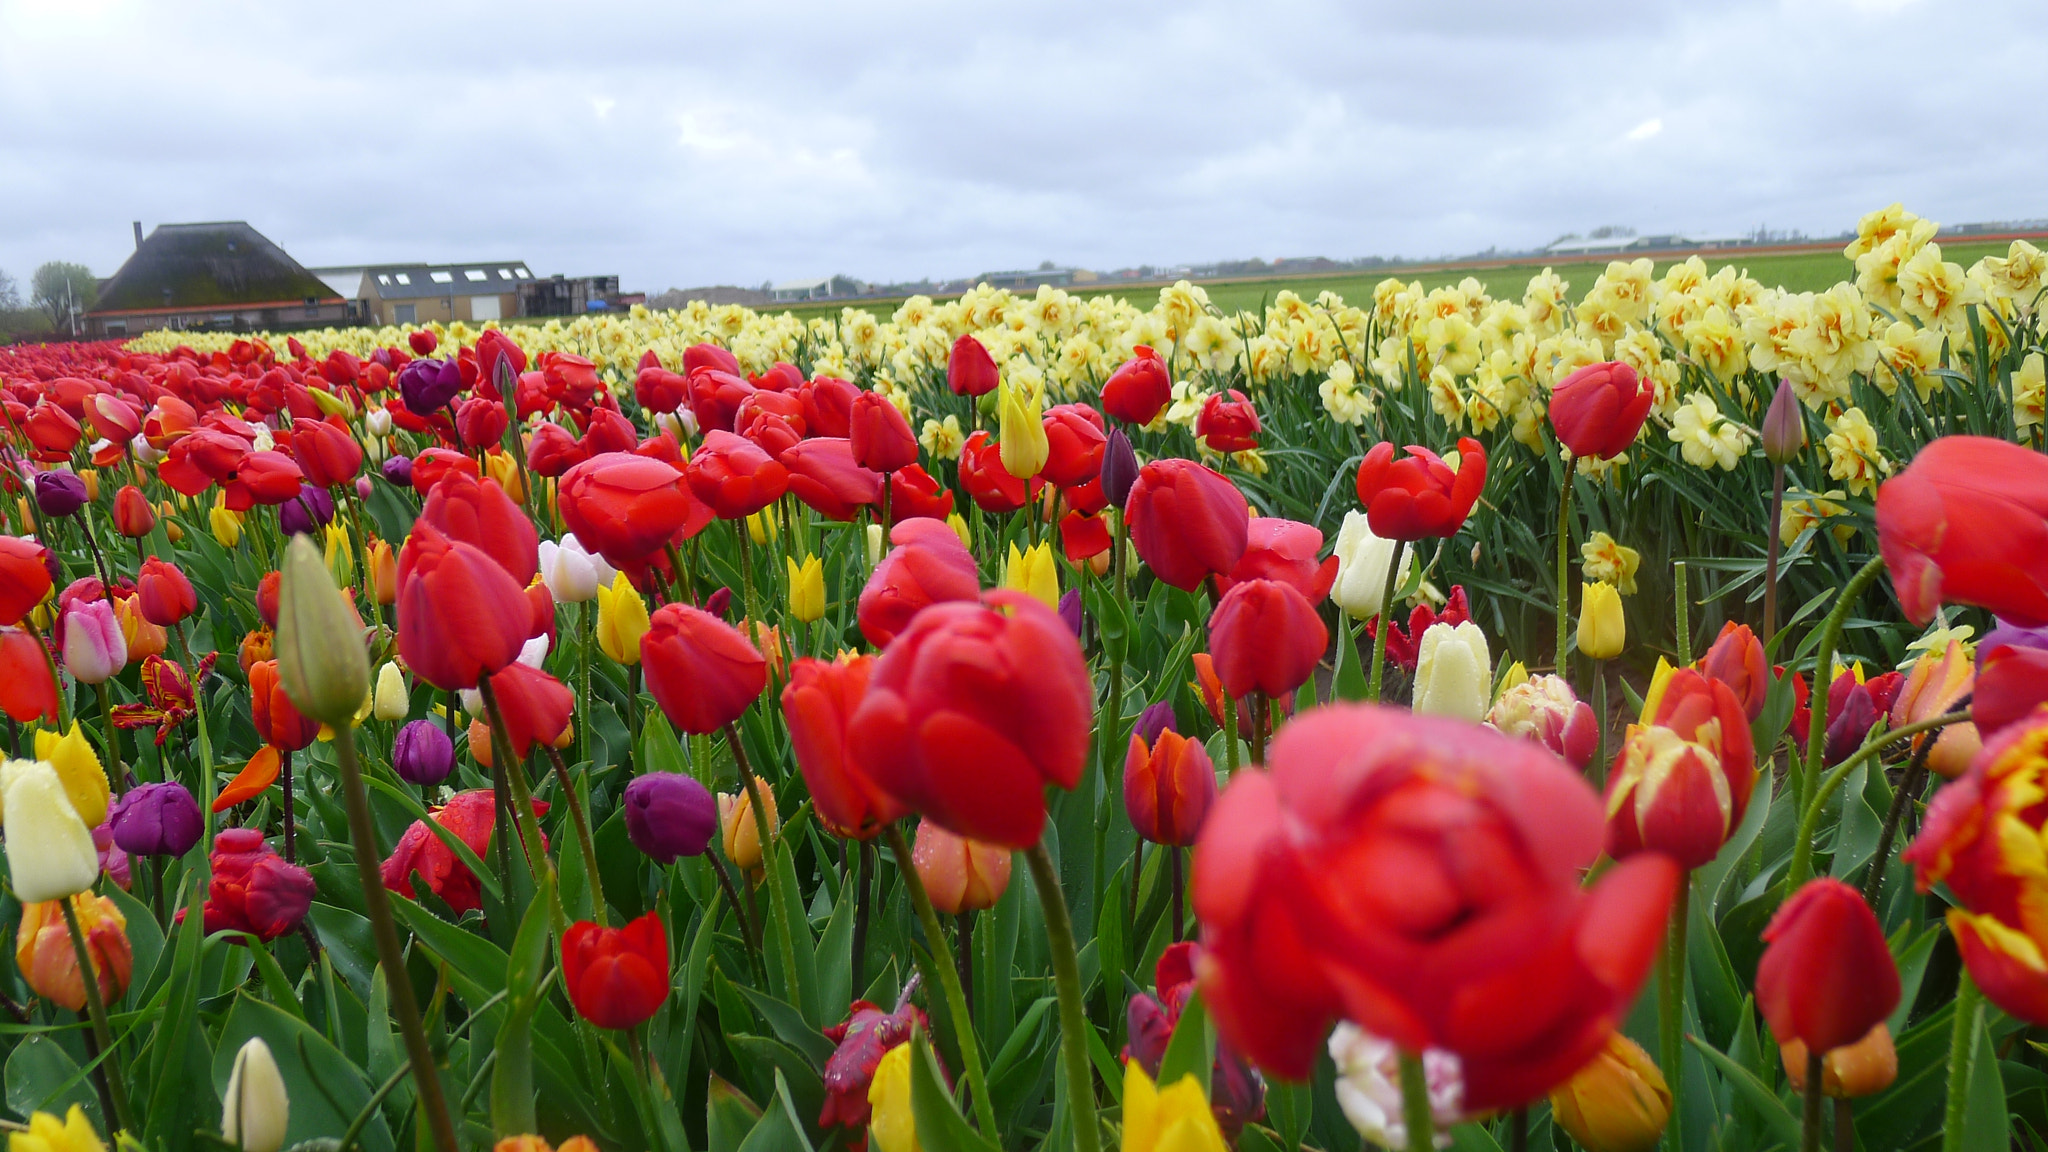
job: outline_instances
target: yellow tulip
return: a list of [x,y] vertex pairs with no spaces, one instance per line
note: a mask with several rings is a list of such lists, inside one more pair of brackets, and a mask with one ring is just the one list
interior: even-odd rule
[[241,513],[227,509],[223,503],[216,503],[209,512],[209,522],[212,533],[219,544],[224,548],[232,549],[237,546],[242,532],[243,517]]
[[1049,443],[1042,424],[1042,400],[1024,389],[1006,384],[999,391],[999,454],[1004,469],[1016,478],[1027,480],[1038,475],[1045,465],[1049,455]]
[[1648,690],[1644,696],[1642,710],[1638,719],[1638,724],[1647,724],[1658,708],[1669,681],[1676,669],[1667,659],[1660,655],[1653,673]]
[[867,1096],[871,1109],[869,1131],[878,1152],[920,1152],[912,1109],[910,1075],[911,1044],[904,1042],[890,1049],[883,1055],[871,1080]]
[[485,458],[486,469],[490,478],[496,480],[514,503],[523,503],[525,498],[523,477],[518,460],[500,450],[487,454]]
[[1600,660],[1612,658],[1622,652],[1626,642],[1625,620],[1620,597],[1614,586],[1603,581],[1582,585],[1583,592],[1578,632],[1578,648],[1583,655]]
[[39,730],[34,734],[34,759],[49,763],[55,770],[68,798],[81,819],[89,827],[96,827],[106,821],[110,800],[109,780],[91,742],[86,739],[75,720],[69,731],[61,735],[53,731]]
[[807,554],[801,566],[793,559],[785,558],[789,584],[790,613],[795,619],[806,624],[814,622],[823,616],[825,608],[825,588],[822,561],[814,555]]
[[1009,546],[1008,561],[1005,566],[1003,586],[1029,594],[1057,611],[1060,592],[1056,563],[1049,543],[1042,543],[1021,554],[1014,543]]
[[1525,665],[1520,661],[1515,661],[1510,666],[1497,687],[1495,698],[1497,700],[1513,689],[1528,682],[1529,676]]
[[771,504],[764,507],[759,511],[746,517],[746,524],[749,536],[755,545],[765,547],[776,533],[778,522],[775,506]]
[[960,539],[963,545],[972,551],[973,543],[971,531],[965,519],[958,513],[950,513],[945,521]]
[[105,1152],[105,1147],[79,1105],[73,1103],[62,1121],[52,1114],[38,1111],[32,1114],[26,1131],[11,1132],[8,1137],[8,1152]]
[[[721,821],[722,845],[729,860],[740,869],[751,873],[762,866],[763,854],[758,828],[754,820],[751,793],[743,787],[735,793],[717,795]],[[779,820],[775,795],[766,781],[756,780],[771,837],[776,835]]]
[[374,689],[373,706],[374,715],[380,720],[393,721],[405,718],[410,712],[409,691],[403,675],[395,661],[387,661],[380,668]]
[[326,527],[324,561],[338,586],[349,586],[355,581],[355,561],[354,548],[347,530],[338,521],[330,524]]
[[83,468],[78,471],[78,475],[85,485],[89,501],[97,501],[99,497],[99,471],[92,468]]
[[1605,1049],[1561,1087],[1549,1094],[1556,1121],[1588,1152],[1647,1152],[1658,1144],[1670,1113],[1671,1095],[1663,1074],[1641,1047],[1618,1032],[1611,1034]]
[[600,586],[597,595],[599,608],[596,632],[599,645],[604,654],[616,663],[630,665],[640,663],[640,640],[650,628],[650,617],[644,601],[624,573],[618,573],[609,587]]
[[48,763],[37,761],[8,761],[0,767],[0,793],[4,793],[4,847],[14,894],[23,904],[67,898],[90,889],[100,874],[98,854],[90,831],[67,796],[62,782]]
[[1137,1059],[1127,1063],[1123,1099],[1123,1152],[1228,1152],[1210,1104],[1192,1072],[1165,1090],[1158,1089]]

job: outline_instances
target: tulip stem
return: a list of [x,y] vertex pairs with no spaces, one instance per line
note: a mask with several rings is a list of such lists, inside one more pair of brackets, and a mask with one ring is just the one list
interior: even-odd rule
[[752,928],[746,904],[742,901],[726,869],[715,851],[708,851],[704,854],[711,864],[719,884],[733,910],[743,943],[752,962],[755,976],[765,991],[766,985],[765,967],[760,950],[760,943]]
[[[1964,709],[1910,724],[1878,734],[1833,768],[1821,782],[1806,805],[1801,820],[1788,876],[1791,888],[1795,889],[1810,879],[1813,845],[1826,801],[1855,767],[1897,741],[1951,724],[1969,720],[1972,713]],[[1881,866],[1874,857],[1873,866]]]
[[1513,1110],[1509,1117],[1508,1148],[1507,1152],[1528,1152],[1529,1120],[1527,1105]]
[[1171,888],[1171,918],[1170,939],[1172,943],[1182,942],[1184,927],[1184,887],[1182,853],[1180,846],[1166,846]]
[[287,863],[295,863],[295,825],[292,754],[289,750],[280,749],[280,772],[283,802],[283,837],[284,857]]
[[75,895],[58,899],[71,941],[84,988],[92,1033],[102,1058],[95,1071],[110,1101],[116,1125],[121,1130],[134,1131],[124,1080],[118,1069],[111,1073],[107,1070],[107,1062],[112,1056],[114,1045],[97,971],[90,958],[90,953],[74,907]]
[[1676,654],[1680,668],[1692,664],[1692,641],[1689,611],[1688,569],[1685,561],[1676,561],[1673,570]]
[[593,836],[585,809],[560,752],[551,746],[544,745],[569,809],[581,856],[587,876],[593,908],[593,918],[600,927],[607,926],[607,917]]
[[351,729],[346,724],[334,729],[343,793],[358,872],[380,964],[386,973],[391,995],[391,1012],[397,1019],[408,1053],[421,1106],[439,1152],[457,1152],[459,1147],[427,1040],[380,871],[383,854],[376,840]]
[[865,955],[870,913],[871,893],[875,863],[872,843],[866,839],[857,842],[854,861],[856,892],[855,914],[851,950],[851,991],[854,998],[864,998]]
[[1884,570],[1883,556],[1875,556],[1846,583],[1822,626],[1814,664],[1814,681],[1811,694],[1811,712],[1804,769],[1799,778],[1798,796],[1802,807],[1811,802],[1820,779],[1827,732],[1829,690],[1832,682],[1834,658],[1846,617],[1862,593]]
[[127,774],[121,760],[117,729],[114,724],[110,693],[106,681],[102,680],[96,687],[102,712],[104,731],[104,746],[108,763],[108,774],[112,782],[116,795],[124,795],[127,790]]
[[[1809,1050],[1806,1063],[1801,1152],[1820,1152],[1823,1119],[1824,1083],[1824,1054],[1817,1050]],[[1678,1130],[1674,1123],[1673,1132]]]
[[1834,1115],[1835,1123],[1834,1148],[1842,1152],[1853,1152],[1855,1144],[1853,1101],[1845,1097],[1834,1100]]
[[1570,510],[1573,483],[1574,463],[1568,450],[1564,459],[1559,508],[1555,622],[1556,632],[1556,673],[1562,677],[1566,672],[1569,634],[1568,634]]
[[[1966,966],[1959,973],[1957,990],[1953,1005],[1954,1016],[1948,1064],[1947,1091],[1941,1152],[1964,1152],[1963,1124],[1978,1028],[1982,1015],[1982,997]],[[1810,1075],[1809,1084],[1819,1079]]]
[[[992,1142],[1000,1137],[977,1040],[957,972],[940,958],[945,936],[932,903],[913,862],[913,854],[898,823],[892,821],[882,828],[896,862],[901,880],[927,940],[931,962],[931,976],[936,978],[945,999],[968,1082],[977,1125]],[[1057,882],[1054,878],[1053,901],[1045,901],[1043,885],[1040,889],[1050,936],[1055,932],[1052,925],[1057,904],[1060,928],[1064,931],[1066,965],[1075,966],[1071,929],[1067,926],[1064,903],[1058,900]],[[1056,981],[1061,975],[1061,950],[1056,936],[1053,945]],[[1065,984],[1059,985],[1063,1020],[1068,998]],[[1079,1011],[1078,971],[1075,967],[1074,1006]],[[1034,879],[1038,876],[1035,855],[1032,864]]]
[[1067,1082],[1068,1111],[1072,1121],[1075,1152],[1101,1152],[1086,1031],[1088,1027],[1072,925],[1053,861],[1042,839],[1024,851],[1044,913],[1061,1015],[1062,1056]]
[[972,929],[974,914],[973,909],[966,909],[956,915],[957,937],[957,965],[970,1027],[973,1021],[973,972]]
[[1409,1152],[1435,1152],[1432,1110],[1425,1067],[1421,1055],[1402,1050],[1399,1055],[1399,1069],[1405,1126],[1407,1130],[1407,1145]]
[[1385,660],[1388,639],[1392,626],[1392,612],[1397,590],[1397,581],[1405,548],[1398,540],[1392,549],[1383,590],[1382,603],[1375,631],[1367,699],[1375,704],[1381,701]]
[[1268,731],[1271,703],[1263,692],[1255,690],[1250,697],[1252,728],[1250,739],[1251,761],[1255,764],[1263,764],[1265,757],[1265,747]]
[[1780,536],[1779,525],[1781,521],[1785,481],[1785,466],[1773,465],[1774,483],[1769,521],[1767,525],[1767,557],[1765,575],[1765,591],[1762,626],[1762,643],[1768,651],[1775,633],[1777,610],[1777,580],[1780,552]]
[[726,733],[740,778],[747,793],[763,861],[765,886],[770,907],[767,920],[774,932],[777,952],[792,1004],[797,1001],[795,952],[781,887],[781,877],[773,838],[759,783],[748,761],[736,723],[727,723]]
[[[1931,739],[1922,742],[1916,750],[1894,795],[1868,872],[1863,885],[1863,893],[1867,904],[1876,909],[1891,848],[1908,806],[1917,799],[1926,777],[1929,756],[1938,740]],[[1955,702],[1954,707],[1959,711],[1970,707],[1972,695],[1966,694]]]
[[1670,1129],[1672,1152],[1680,1149],[1679,1094],[1682,1076],[1684,1021],[1684,1000],[1687,960],[1687,934],[1692,874],[1687,870],[1683,874],[1673,900],[1659,972],[1658,1001],[1660,1061],[1671,1093],[1669,1114],[1673,1119]]

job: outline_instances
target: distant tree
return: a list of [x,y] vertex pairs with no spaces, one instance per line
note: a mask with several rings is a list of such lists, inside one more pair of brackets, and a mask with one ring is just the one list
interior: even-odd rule
[[0,268],[0,312],[5,312],[19,310],[22,306],[16,282],[4,270]]
[[55,326],[65,326],[73,308],[81,313],[90,308],[97,296],[97,282],[89,268],[80,264],[52,260],[38,267],[32,276],[31,303],[48,315]]

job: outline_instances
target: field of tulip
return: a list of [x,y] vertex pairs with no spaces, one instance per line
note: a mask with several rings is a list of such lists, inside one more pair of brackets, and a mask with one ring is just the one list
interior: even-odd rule
[[523,326],[252,335],[155,333],[127,343],[0,348],[0,707],[9,717],[0,795],[15,962],[0,977],[0,1066],[11,1151],[218,1148],[972,1152],[1779,1149],[2048,1148],[2048,913],[2048,455],[2042,454],[2045,257],[2023,241],[1968,268],[1943,260],[1933,224],[1893,206],[1860,222],[1853,283],[1795,295],[1701,264],[1614,263],[1580,291],[1546,271],[1517,297],[1383,282],[1368,303],[1280,294],[1262,313],[1225,313],[1184,283],[1153,305],[994,290],[811,321],[711,306]]

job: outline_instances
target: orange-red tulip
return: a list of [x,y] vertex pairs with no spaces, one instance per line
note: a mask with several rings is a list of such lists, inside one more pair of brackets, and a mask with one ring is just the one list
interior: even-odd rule
[[1879,487],[1876,511],[1880,550],[1907,617],[1917,625],[1927,625],[1942,602],[1974,604],[2022,628],[2048,625],[2048,456],[2002,439],[1950,435],[1931,442],[1918,453],[1908,467]]
[[1880,924],[1859,891],[1838,880],[1824,877],[1810,881],[1782,904],[1762,934],[1767,944],[1758,966],[1755,988],[1758,1007],[1781,1045],[1796,1039],[1811,1051],[1825,1052],[1858,1042],[1889,1015],[1902,996],[1899,976]]
[[647,688],[667,717],[681,731],[692,734],[714,733],[737,719],[760,694],[767,681],[767,662],[759,650],[731,625],[709,613],[687,605],[669,603],[652,615],[649,630],[641,637],[641,657]]
[[869,655],[856,655],[829,662],[807,657],[796,661],[780,698],[796,758],[819,818],[834,835],[855,839],[870,839],[889,823],[907,814],[905,807],[880,789],[860,766],[847,747],[846,728],[867,689],[875,659]]
[[670,988],[670,960],[665,929],[657,913],[650,912],[616,930],[585,921],[575,922],[563,935],[561,944],[563,983],[578,1014],[599,1027],[618,1030],[631,1028],[652,1017],[667,999]]
[[1193,846],[1217,793],[1214,764],[1203,745],[1170,729],[1163,730],[1149,747],[1141,734],[1133,734],[1125,762],[1124,795],[1128,816],[1139,836],[1154,843],[1177,846]]

